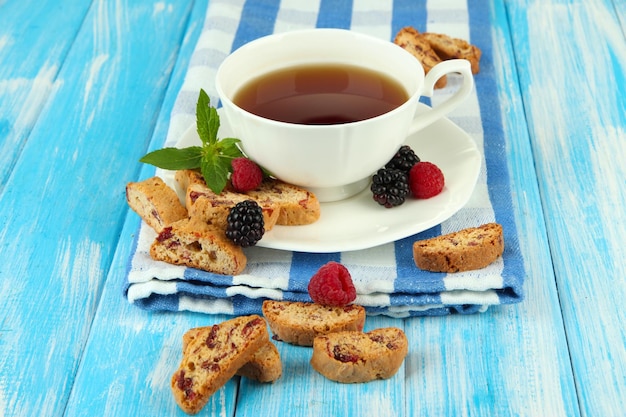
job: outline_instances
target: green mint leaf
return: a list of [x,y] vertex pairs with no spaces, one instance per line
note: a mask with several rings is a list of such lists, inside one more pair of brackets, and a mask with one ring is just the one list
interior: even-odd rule
[[140,159],[140,162],[147,163],[163,169],[172,170],[195,169],[200,168],[202,156],[202,148],[197,146],[184,148],[165,148],[148,153]]
[[274,174],[265,168],[263,166],[259,165],[263,174],[264,179],[265,178],[274,177]]
[[215,153],[204,154],[201,164],[201,172],[209,188],[216,194],[220,194],[226,185],[231,167],[230,166],[230,162],[225,158],[221,157]]
[[210,99],[207,93],[201,88],[196,107],[196,125],[198,134],[204,146],[215,144],[217,141],[217,134],[220,124],[219,116],[216,109],[210,106]]
[[220,125],[219,115],[216,108],[210,106],[210,99],[207,93],[201,88],[196,107],[196,126],[202,145],[185,148],[166,148],[149,153],[139,160],[142,162],[151,164],[163,169],[173,170],[194,169],[199,168],[209,188],[217,194],[221,193],[225,187],[232,169],[231,161],[235,158],[244,156],[238,145],[241,140],[234,138],[226,138],[219,140],[217,135]]
[[238,146],[240,140],[235,138],[222,138],[217,144],[218,150],[220,154],[231,159],[244,156],[241,150]]
[[219,142],[220,146],[225,147],[229,147],[233,146],[237,147],[241,140],[236,138],[232,138],[228,137],[230,138],[222,138]]
[[214,144],[218,142],[218,136],[217,136],[220,125],[220,119],[216,108],[210,106],[209,111],[209,118],[208,122],[209,130],[209,135],[210,143]]

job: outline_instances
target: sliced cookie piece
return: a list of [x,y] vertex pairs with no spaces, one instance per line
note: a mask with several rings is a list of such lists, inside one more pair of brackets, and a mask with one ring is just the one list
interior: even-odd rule
[[242,249],[227,238],[223,230],[210,226],[206,222],[193,218],[178,221],[163,229],[156,238],[150,249],[150,254],[153,259],[167,262],[172,264],[183,265],[215,273],[227,275],[238,275],[245,269],[247,259]]
[[188,214],[186,209],[181,203],[175,191],[166,185],[160,177],[153,177],[140,182],[131,182],[126,185],[126,199],[128,204],[144,221],[147,224],[157,232],[161,232],[166,227],[179,220],[186,218]]
[[489,223],[478,227],[464,229],[459,231],[428,239],[415,242],[413,246],[413,255],[415,263],[420,269],[436,272],[459,272],[484,268],[501,256],[504,250],[504,243],[502,226],[496,223]]
[[191,330],[195,333],[184,342],[183,357],[181,362],[171,379],[171,387],[174,398],[182,410],[189,414],[196,414],[205,406],[211,396],[231,378],[235,375],[236,371],[247,363],[262,346],[269,342],[269,338],[265,320],[258,315],[238,317],[215,325]]
[[[433,49],[428,41],[424,38],[412,27],[404,27],[399,31],[394,39],[394,43],[413,55],[420,61],[424,69],[425,75],[436,65],[443,61],[442,60]],[[442,88],[446,86],[447,82],[447,77],[443,76],[435,83],[435,88]]]
[[481,68],[479,62],[483,52],[477,47],[462,39],[452,37],[445,34],[426,32],[421,34],[422,37],[427,40],[430,45],[435,52],[442,60],[457,59],[465,59],[469,61],[471,65],[472,74],[477,74]]
[[373,330],[367,333],[352,331],[339,332],[316,337],[313,344],[313,353],[310,363],[315,370],[329,379],[344,383],[357,383],[389,378],[397,372],[408,352],[408,341],[404,332],[400,328],[391,327]]
[[278,220],[280,213],[280,208],[276,203],[270,202],[259,203],[256,199],[246,194],[235,192],[227,188],[218,195],[208,188],[205,184],[192,183],[187,187],[186,198],[186,205],[188,209],[190,217],[198,218],[225,230],[227,226],[227,218],[230,211],[236,204],[248,200],[252,200],[257,201],[262,210],[264,222],[264,227],[265,231],[271,230]]
[[274,224],[290,226],[311,224],[318,220],[320,216],[320,205],[316,195],[303,188],[271,178],[266,178],[257,189],[241,193],[233,190],[230,184],[218,195],[208,188],[200,173],[194,170],[181,170],[176,173],[176,180],[182,189],[186,191],[186,206],[191,216],[196,215],[215,220],[220,214],[214,214],[221,207],[230,208],[238,202],[250,199],[255,200],[263,209],[266,231],[270,231]]
[[282,374],[282,365],[280,355],[275,345],[270,341],[260,348],[246,364],[237,371],[237,375],[238,375],[261,382],[273,382],[280,378]]
[[319,218],[321,213],[320,208],[320,204],[315,194],[300,187],[274,179],[265,179],[256,190],[251,191],[244,193],[248,196],[253,198],[262,207],[269,205],[280,207],[280,213],[275,224],[288,226],[305,225],[316,222]]
[[196,170],[186,169],[188,170],[177,170],[174,177],[179,186],[181,190],[185,191],[190,185],[195,184],[200,184],[207,185],[200,171]]
[[[282,374],[282,365],[280,355],[275,345],[270,340],[256,351],[247,363],[240,368],[236,374],[242,376],[262,382],[273,382],[280,378]],[[183,336],[183,352],[185,352],[189,344],[199,337],[206,334],[206,327],[199,327],[187,331]]]
[[266,300],[263,304],[262,310],[275,339],[301,346],[312,346],[314,337],[339,331],[352,330],[362,330],[364,325],[366,315],[365,310],[362,306],[354,305],[339,307],[330,307],[312,303]]

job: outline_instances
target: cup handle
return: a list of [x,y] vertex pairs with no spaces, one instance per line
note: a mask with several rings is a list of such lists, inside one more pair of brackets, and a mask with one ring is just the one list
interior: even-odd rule
[[425,77],[422,96],[432,97],[436,81],[443,76],[450,73],[460,73],[463,77],[463,81],[461,86],[455,94],[443,103],[436,106],[429,111],[417,115],[414,119],[410,129],[411,134],[420,130],[446,115],[460,104],[469,95],[473,88],[474,82],[471,66],[469,61],[462,59],[452,59],[440,63],[433,67]]

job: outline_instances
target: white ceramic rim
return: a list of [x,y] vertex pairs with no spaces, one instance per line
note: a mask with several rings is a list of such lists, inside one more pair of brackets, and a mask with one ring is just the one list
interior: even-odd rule
[[[376,123],[381,119],[399,112],[405,111],[406,107],[410,106],[421,97],[425,75],[422,65],[410,54],[400,47],[388,41],[360,33],[344,29],[322,28],[316,28],[271,34],[254,40],[242,46],[227,56],[217,70],[215,81],[215,86],[222,103],[226,102],[236,110],[255,120],[278,126],[288,126],[294,129],[314,129],[322,132],[326,129],[334,129],[337,125],[311,125],[290,123],[264,118],[249,112],[236,105],[225,91],[221,81],[224,73],[229,71],[229,65],[251,49],[262,47],[280,41],[286,37],[301,36],[320,36],[324,37],[335,36],[345,36],[352,37],[355,42],[360,40],[370,42],[384,48],[397,48],[397,55],[403,62],[403,67],[412,69],[407,71],[413,73],[416,80],[420,80],[412,93],[408,91],[409,96],[405,102],[391,111],[375,117],[349,123],[350,125]],[[232,94],[233,97],[245,84],[258,77],[278,69],[287,68],[293,65],[277,64],[272,68],[265,70],[241,82]],[[338,59],[321,62],[317,59],[308,62],[304,61],[292,66],[298,65],[327,63],[338,63]],[[390,76],[397,82],[404,86],[407,91],[405,80],[401,80],[394,76]],[[382,73],[382,71],[373,66],[363,66],[367,68]],[[360,66],[350,62],[349,65]]]

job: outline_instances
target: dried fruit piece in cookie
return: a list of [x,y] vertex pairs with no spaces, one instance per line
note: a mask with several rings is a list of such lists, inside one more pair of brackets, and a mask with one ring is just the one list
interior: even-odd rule
[[334,381],[345,383],[356,383],[389,378],[397,372],[408,352],[408,342],[403,330],[393,327],[373,330],[367,333],[353,331],[339,332],[316,337],[313,344],[313,354],[311,360],[312,367],[321,374]]
[[194,332],[193,337],[183,338],[183,358],[178,368],[174,373],[171,379],[171,387],[175,400],[182,410],[189,414],[196,414],[202,409],[212,395],[231,378],[235,375],[238,370],[247,363],[260,348],[270,341],[265,320],[258,315],[238,317],[216,325],[190,330]]
[[316,303],[327,306],[344,306],[353,302],[356,298],[356,291],[350,274],[347,268],[340,263],[331,261],[320,267],[310,280],[308,286],[308,292],[312,300]]

